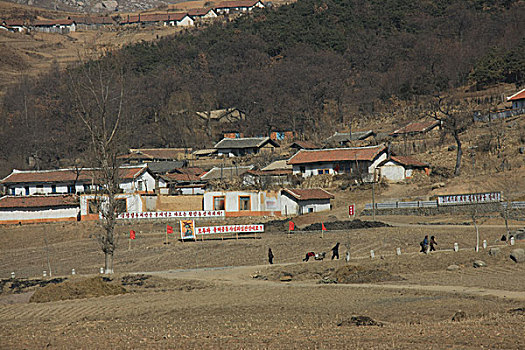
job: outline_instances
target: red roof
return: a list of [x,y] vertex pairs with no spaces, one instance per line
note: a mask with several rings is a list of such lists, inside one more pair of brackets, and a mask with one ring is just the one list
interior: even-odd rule
[[282,191],[288,194],[298,200],[303,200],[326,199],[333,199],[334,195],[320,188],[314,189],[283,189]]
[[506,100],[510,101],[514,101],[518,100],[525,99],[525,89],[522,90],[511,96]]
[[224,1],[218,4],[215,8],[230,8],[247,7],[251,7],[260,2],[260,0],[241,0],[239,1]]
[[178,168],[174,170],[174,173],[185,174],[200,176],[206,172],[201,168],[195,167],[188,167],[186,168]]
[[0,208],[30,208],[53,207],[75,206],[79,206],[79,200],[77,196],[73,195],[48,195],[46,196],[7,196],[0,198]]
[[22,20],[7,20],[3,21],[7,26],[24,26],[24,21]]
[[169,181],[184,182],[190,181],[195,182],[199,182],[201,181],[200,177],[195,175],[189,174],[172,173],[160,176],[164,179]]
[[135,23],[139,22],[154,22],[175,21],[179,21],[186,17],[188,13],[164,13],[162,14],[143,14],[137,15],[125,16],[121,22],[122,23]]
[[301,164],[310,163],[327,162],[350,161],[372,161],[381,153],[386,150],[386,146],[382,145],[377,146],[353,148],[343,148],[320,150],[301,150],[288,160],[287,164]]
[[439,125],[440,122],[436,120],[429,120],[427,121],[422,121],[414,122],[409,124],[404,127],[394,131],[391,135],[399,134],[418,133],[422,133],[430,131],[430,130]]
[[193,16],[203,16],[207,14],[209,12],[214,10],[210,8],[199,8],[197,9],[192,9],[188,10],[188,15]]
[[[2,184],[25,183],[42,183],[65,182],[74,182],[75,180],[79,182],[90,182],[97,177],[97,169],[80,169],[77,179],[77,171],[74,169],[59,169],[57,170],[31,171],[25,171],[13,170],[13,172],[1,181]],[[120,168],[119,175],[121,179],[132,179],[141,174],[146,168],[145,166],[133,167]]]
[[411,157],[405,156],[391,156],[392,160],[399,163],[403,165],[417,167],[428,167],[428,164],[419,161]]
[[32,22],[31,24],[34,26],[44,26],[63,25],[70,25],[74,23],[74,21],[69,19],[57,19],[55,20],[37,20]]

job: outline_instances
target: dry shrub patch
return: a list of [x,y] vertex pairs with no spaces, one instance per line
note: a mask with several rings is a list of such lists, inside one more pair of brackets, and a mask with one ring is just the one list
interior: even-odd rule
[[36,291],[31,298],[30,302],[40,303],[54,301],[86,298],[103,296],[116,295],[126,293],[126,289],[121,286],[109,283],[108,279],[100,277],[93,277],[93,278],[78,280],[72,280],[57,284],[50,284]]

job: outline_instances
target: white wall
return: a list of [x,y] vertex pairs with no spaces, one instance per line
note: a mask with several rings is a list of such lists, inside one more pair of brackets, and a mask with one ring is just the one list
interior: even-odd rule
[[194,22],[192,18],[188,16],[185,16],[182,20],[178,21],[177,21],[176,25],[179,26],[194,26]]
[[388,162],[381,166],[380,169],[380,174],[382,178],[386,178],[389,181],[394,182],[403,181],[405,178],[405,168],[397,163],[390,161],[388,161]]
[[48,209],[42,209],[22,210],[18,208],[11,210],[0,210],[0,221],[10,221],[14,220],[19,221],[31,220],[52,219],[76,218],[78,213],[79,207],[66,207],[68,208]]
[[[136,178],[132,180],[123,180],[119,186],[125,193],[132,193],[138,191],[145,191],[152,192],[155,188],[155,178],[147,171],[146,171]],[[140,183],[142,183],[142,189],[139,187]]]
[[214,197],[225,196],[225,210],[228,212],[239,212],[239,197],[250,196],[250,207],[249,211],[280,211],[280,199],[277,193],[266,192],[260,191],[261,192],[239,191],[226,192],[220,191],[216,191],[214,192],[208,192],[204,193],[204,210],[209,211],[214,210],[213,205]]
[[298,215],[307,214],[310,208],[314,212],[326,211],[331,209],[330,204],[330,200],[316,200],[300,201],[296,201],[286,195],[282,194],[280,197],[281,207],[281,214],[285,216],[288,215]]
[[[143,204],[140,195],[136,194],[120,194],[115,196],[118,199],[126,198],[126,202],[127,212],[134,213],[139,212],[143,212]],[[85,195],[80,195],[80,205],[81,215],[89,215],[88,209],[88,205],[87,207],[88,200],[93,200],[97,198],[97,195],[93,194],[89,194]]]
[[[52,189],[52,185],[48,184],[42,186],[44,187],[38,188],[36,184],[28,184],[29,190],[29,195],[42,194],[53,194]],[[11,195],[23,196],[26,195],[25,185],[20,185],[15,185],[8,187],[8,194]],[[68,193],[68,186],[64,184],[56,184],[56,194]],[[85,192],[83,184],[77,184],[75,189],[77,193],[81,193]],[[90,185],[86,184],[86,188]],[[14,188],[14,193],[12,192]]]

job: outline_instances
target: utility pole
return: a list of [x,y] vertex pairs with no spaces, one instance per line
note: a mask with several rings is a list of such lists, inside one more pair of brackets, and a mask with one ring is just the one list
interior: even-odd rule
[[375,184],[376,170],[374,167],[372,186],[372,204],[373,208],[372,209],[373,217],[373,221],[375,221],[375,213],[376,209],[375,202]]

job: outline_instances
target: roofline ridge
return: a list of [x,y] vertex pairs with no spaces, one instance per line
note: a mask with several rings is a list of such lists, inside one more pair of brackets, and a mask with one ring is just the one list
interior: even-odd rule
[[300,152],[317,152],[322,151],[341,150],[346,150],[365,149],[369,149],[373,148],[386,147],[385,143],[380,145],[369,146],[357,147],[352,147],[336,148],[316,149],[312,150],[302,149],[298,151]]
[[523,92],[525,92],[525,88],[523,88],[523,89],[515,93],[507,98],[507,101]]

